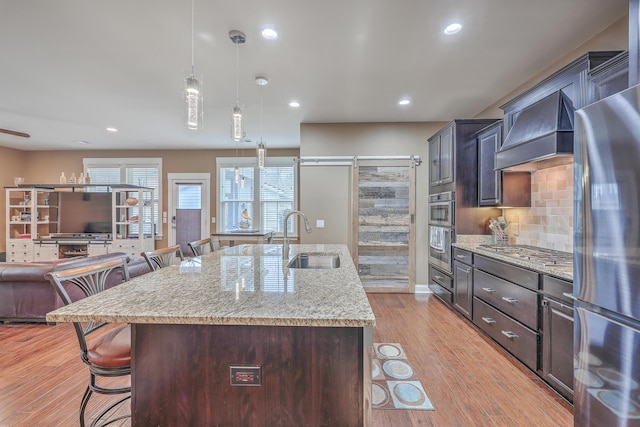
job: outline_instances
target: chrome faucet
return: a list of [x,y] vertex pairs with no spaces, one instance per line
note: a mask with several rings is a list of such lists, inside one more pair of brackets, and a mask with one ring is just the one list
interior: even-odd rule
[[290,212],[284,217],[283,226],[284,231],[283,238],[283,247],[282,251],[283,259],[288,259],[289,255],[289,245],[288,230],[287,223],[290,216],[294,214],[300,215],[303,218],[304,222],[305,229],[307,233],[311,233],[312,229],[308,220],[305,214],[299,211],[295,210]]

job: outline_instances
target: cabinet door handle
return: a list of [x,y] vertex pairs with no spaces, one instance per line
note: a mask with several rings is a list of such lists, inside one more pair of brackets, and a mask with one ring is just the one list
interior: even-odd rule
[[490,324],[495,324],[496,322],[495,320],[489,317],[482,317],[482,319],[485,323]]
[[514,304],[518,302],[518,300],[514,298],[510,297],[502,297],[502,301],[503,300],[509,303]]
[[455,256],[459,259],[464,259],[467,257],[464,255],[458,254]]
[[485,287],[484,287],[481,289],[488,293],[495,293],[495,290],[491,288]]
[[508,338],[511,339],[516,339],[520,337],[516,334],[510,331],[505,331],[503,330],[500,332]]
[[434,278],[438,280],[442,280],[443,278],[443,277],[439,275],[435,275]]

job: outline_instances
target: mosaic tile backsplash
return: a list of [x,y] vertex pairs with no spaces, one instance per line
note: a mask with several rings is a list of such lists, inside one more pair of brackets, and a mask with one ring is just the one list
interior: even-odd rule
[[504,217],[511,222],[508,229],[511,244],[529,245],[569,252],[573,252],[573,220],[574,216],[573,207],[573,163],[535,171],[532,176],[531,208],[524,208],[504,209]]

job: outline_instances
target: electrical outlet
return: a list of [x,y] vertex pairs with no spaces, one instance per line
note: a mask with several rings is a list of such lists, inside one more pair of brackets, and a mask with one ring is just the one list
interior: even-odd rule
[[230,368],[230,384],[233,386],[261,386],[262,377],[261,376],[261,367],[253,365],[245,366],[241,366],[239,365],[235,366],[231,365]]
[[325,223],[324,220],[320,219],[316,220],[316,228],[323,228],[325,227]]
[[211,219],[211,223],[214,224],[216,223],[216,217],[212,217]]

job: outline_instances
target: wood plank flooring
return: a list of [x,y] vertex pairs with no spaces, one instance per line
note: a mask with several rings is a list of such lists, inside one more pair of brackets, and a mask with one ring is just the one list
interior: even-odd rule
[[[435,411],[373,410],[373,427],[431,426],[573,426],[572,408],[533,374],[521,366],[434,297],[426,295],[386,294],[368,294],[377,320],[373,341],[401,343],[435,407]],[[80,362],[74,331],[68,323],[52,326],[30,324],[0,324],[0,427],[77,426],[79,402],[88,380],[87,368]],[[106,404],[110,398],[98,396],[88,410],[90,415]],[[116,425],[130,425],[128,421]]]

